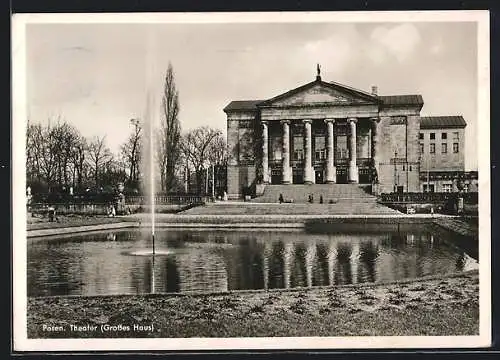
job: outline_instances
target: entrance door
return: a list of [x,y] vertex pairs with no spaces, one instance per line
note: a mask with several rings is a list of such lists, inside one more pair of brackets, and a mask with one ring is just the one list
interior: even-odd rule
[[281,184],[282,182],[282,173],[281,169],[272,169],[271,172],[271,184]]
[[316,170],[315,173],[315,183],[318,184],[323,184],[324,181],[323,176],[323,171],[321,170]]
[[344,184],[348,183],[347,168],[345,167],[337,167],[336,172],[336,182],[340,184]]
[[304,183],[303,170],[298,168],[297,169],[293,169],[292,176],[292,180],[293,184],[302,184]]
[[359,183],[362,184],[370,184],[371,182],[371,169],[367,168],[363,168],[359,169]]
[[398,194],[402,194],[404,189],[404,187],[402,186],[397,186],[397,192]]

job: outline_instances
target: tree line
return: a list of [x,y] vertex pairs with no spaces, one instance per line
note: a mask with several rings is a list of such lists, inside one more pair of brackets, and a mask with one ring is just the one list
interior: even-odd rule
[[[43,124],[33,123],[28,119],[26,134],[26,166],[27,184],[34,194],[39,193],[44,194],[57,192],[78,194],[88,192],[94,193],[114,191],[118,183],[123,183],[127,192],[140,193],[143,183],[150,174],[143,174],[142,157],[147,134],[143,132],[144,123],[142,119],[124,120],[129,122],[130,132],[126,140],[121,146],[118,153],[113,153],[107,145],[106,136],[85,138],[76,127],[60,116]],[[162,97],[159,129],[155,129],[155,172],[158,176],[159,190],[164,193],[180,193],[186,191],[186,182],[191,176],[191,183],[195,183],[195,191],[201,193],[204,187],[203,182],[204,170],[214,165],[223,166],[227,164],[226,144],[221,130],[205,126],[182,132],[179,117],[180,108],[179,101],[179,93],[176,87],[173,69],[170,63],[165,76]]]

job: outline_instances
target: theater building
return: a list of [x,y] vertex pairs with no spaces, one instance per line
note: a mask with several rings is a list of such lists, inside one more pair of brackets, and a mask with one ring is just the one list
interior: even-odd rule
[[464,136],[465,120],[460,116],[438,117],[421,117],[420,112],[424,104],[422,95],[378,95],[376,86],[367,92],[336,83],[323,81],[319,72],[314,81],[266,100],[252,100],[232,101],[223,109],[227,116],[227,138],[229,157],[227,172],[227,188],[229,198],[239,198],[256,184],[324,184],[347,183],[374,184],[375,193],[431,191],[431,184],[437,192],[438,174],[455,174],[464,171]]

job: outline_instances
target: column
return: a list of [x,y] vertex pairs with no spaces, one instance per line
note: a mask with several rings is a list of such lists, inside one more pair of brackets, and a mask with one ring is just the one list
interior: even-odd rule
[[372,137],[371,142],[372,140],[371,147],[371,156],[374,169],[378,179],[379,164],[378,157],[378,125],[380,121],[381,120],[377,117],[373,118],[371,118],[372,123],[371,134]]
[[325,123],[327,124],[327,152],[326,183],[336,183],[336,173],[334,151],[335,151],[334,146],[334,127],[335,119],[325,119]]
[[349,172],[349,176],[348,181],[351,183],[358,183],[358,169],[356,161],[357,156],[356,145],[357,140],[356,135],[356,128],[357,118],[350,118],[348,119],[350,126],[350,151]]
[[304,144],[305,150],[305,155],[304,176],[304,184],[313,184],[313,176],[312,153],[312,141],[311,126],[312,120],[307,119],[303,121],[305,129],[305,140]]
[[283,126],[283,140],[282,138],[283,143],[282,166],[282,184],[291,184],[292,180],[290,162],[290,143],[289,145],[290,137],[290,132],[289,128],[290,120],[282,120],[281,123]]
[[263,183],[267,184],[270,183],[269,174],[269,165],[268,144],[268,125],[267,121],[262,121],[262,156],[263,178]]

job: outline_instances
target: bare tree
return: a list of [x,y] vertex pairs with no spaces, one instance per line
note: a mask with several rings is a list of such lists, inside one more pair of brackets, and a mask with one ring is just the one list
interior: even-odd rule
[[203,170],[217,161],[217,153],[221,153],[215,149],[217,144],[220,144],[220,139],[222,136],[222,132],[217,129],[213,129],[204,125],[190,131],[183,136],[181,144],[181,148],[186,159],[189,165],[195,171],[196,181],[198,189],[198,193],[202,191]]
[[86,180],[86,154],[88,150],[88,146],[87,141],[84,137],[80,135],[76,140],[73,148],[72,155],[74,173],[73,174],[73,184],[77,186],[77,188],[82,189],[84,181]]
[[228,155],[226,142],[221,132],[219,132],[217,136],[213,139],[209,145],[209,154],[208,158],[210,165],[226,165],[228,160]]
[[142,137],[142,128],[138,119],[131,119],[130,121],[133,126],[133,130],[126,142],[122,145],[121,150],[121,155],[124,165],[128,171],[128,185],[134,187],[138,185],[140,174],[139,164],[141,155],[142,147],[141,139]]
[[88,148],[89,162],[88,162],[93,172],[94,182],[97,189],[99,186],[99,178],[100,172],[104,172],[106,163],[113,157],[109,149],[105,143],[105,135],[102,138],[95,136],[89,144]]
[[157,157],[159,168],[161,187],[162,191],[172,191],[175,178],[176,165],[178,162],[180,135],[180,123],[178,118],[179,112],[179,94],[176,88],[173,69],[171,63],[169,63],[166,74],[161,106],[161,117],[160,130],[157,147],[158,151]]

